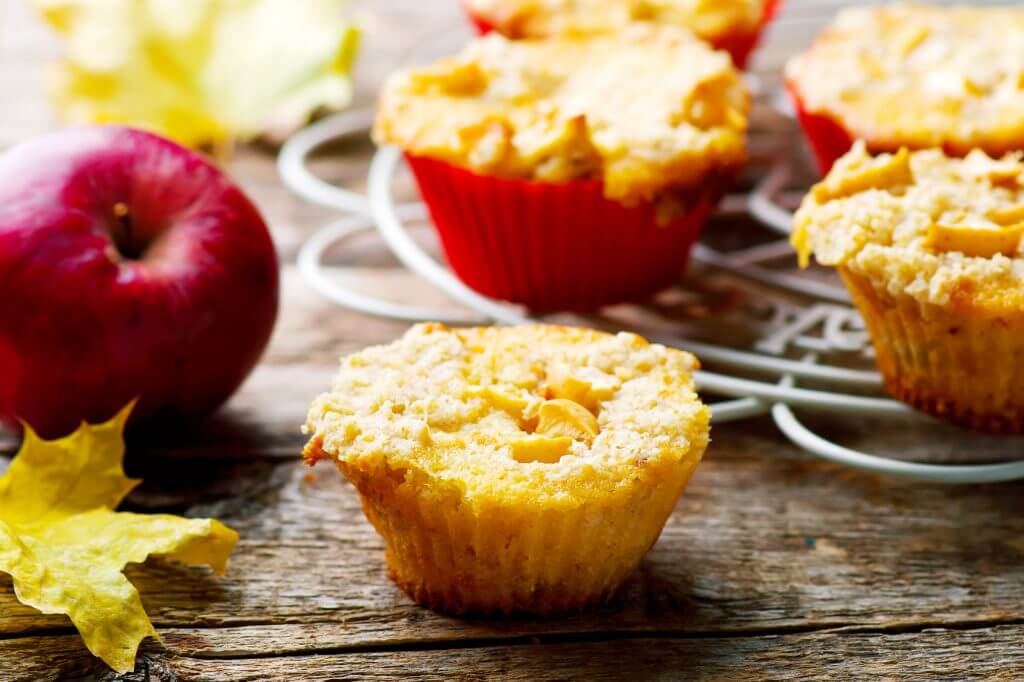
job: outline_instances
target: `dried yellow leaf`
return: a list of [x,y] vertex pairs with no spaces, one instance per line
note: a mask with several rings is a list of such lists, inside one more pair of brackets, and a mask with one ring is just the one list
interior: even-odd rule
[[103,0],[34,0],[46,19],[64,40],[64,55],[56,71],[53,93],[58,112],[72,124],[115,123],[141,127],[191,145],[225,145],[233,139],[246,139],[265,134],[280,138],[304,123],[315,109],[340,109],[350,102],[352,91],[349,75],[358,41],[358,33],[345,16],[345,0]]
[[158,636],[142,606],[138,592],[121,572],[127,563],[142,563],[150,556],[160,556],[192,565],[207,564],[222,574],[239,535],[216,520],[114,512],[115,508],[139,482],[125,477],[122,466],[124,447],[122,435],[131,405],[109,422],[98,426],[84,424],[74,434],[52,441],[42,440],[26,427],[22,448],[0,480],[0,571],[11,575],[18,600],[47,614],[67,614],[79,631],[88,649],[118,672],[132,671],[138,645],[146,636]]

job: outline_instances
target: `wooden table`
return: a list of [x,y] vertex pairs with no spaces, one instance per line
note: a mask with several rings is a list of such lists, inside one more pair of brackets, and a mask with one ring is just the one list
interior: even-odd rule
[[[153,560],[128,569],[164,642],[146,641],[131,679],[295,680],[390,678],[405,675],[422,679],[647,679],[1023,679],[1024,666],[1024,483],[950,488],[884,479],[821,462],[798,451],[764,418],[715,428],[709,453],[655,547],[614,605],[560,620],[457,620],[416,607],[386,576],[381,539],[365,521],[352,488],[328,465],[309,471],[296,458],[304,440],[299,431],[310,398],[327,387],[339,355],[399,336],[405,325],[350,314],[320,299],[300,278],[293,263],[298,245],[332,214],[293,198],[279,185],[269,150],[242,149],[230,168],[269,217],[284,265],[282,314],[271,348],[253,376],[219,416],[194,432],[170,437],[141,436],[131,443],[128,473],[146,481],[127,501],[127,509],[217,516],[242,534],[226,578]],[[43,616],[16,602],[8,579],[0,577],[0,680],[117,678],[87,652],[66,617]],[[53,127],[42,86],[43,68],[56,50],[47,33],[19,0],[0,0],[0,144],[5,146]],[[466,34],[453,1],[367,0],[357,5],[369,22],[360,77],[360,100],[367,103],[382,73],[411,51],[436,52],[442,43],[457,44]],[[876,424],[832,419],[821,426],[842,442],[929,456],[954,456],[978,441],[922,422]],[[347,273],[362,285],[429,303],[444,299],[397,267],[379,244],[369,240],[352,255]],[[360,188],[371,148],[363,141],[338,146],[317,168],[338,183]],[[811,35],[805,24],[772,44],[760,62],[767,73],[775,73],[784,53]],[[799,10],[823,18],[838,4],[818,1]],[[776,124],[783,146],[796,146],[791,124]],[[0,452],[13,454],[18,442],[0,434]],[[1019,447],[1020,440],[1008,440],[991,447]]]

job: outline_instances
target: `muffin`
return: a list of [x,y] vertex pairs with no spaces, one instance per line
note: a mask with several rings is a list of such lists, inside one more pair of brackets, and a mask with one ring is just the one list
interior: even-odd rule
[[797,215],[792,241],[805,267],[812,252],[819,263],[837,267],[867,324],[875,348],[878,365],[890,393],[926,413],[963,426],[996,433],[1024,432],[1024,257],[1021,252],[1021,237],[1024,232],[1024,164],[1019,153],[996,160],[977,150],[962,158],[948,157],[940,149],[870,156],[864,143],[859,141],[805,200]]
[[691,247],[726,186],[745,161],[748,96],[740,76],[724,53],[713,52],[684,29],[637,23],[614,35],[514,42],[494,33],[473,42],[458,56],[393,76],[384,88],[375,128],[375,140],[404,149],[439,234],[449,263],[459,278],[481,293],[543,310],[590,310],[605,304],[643,298],[679,279]]
[[314,400],[305,429],[312,435],[304,453],[309,462],[331,458],[359,492],[366,516],[384,539],[390,575],[414,600],[437,610],[457,614],[558,614],[608,599],[631,574],[657,538],[708,444],[709,411],[696,396],[690,372],[698,366],[693,355],[648,343],[638,336],[552,326],[452,330],[438,324],[418,325],[392,345],[370,348],[344,359],[331,391]]
[[570,33],[587,34],[611,32],[630,22],[641,21],[685,27],[717,48],[728,51],[737,65],[742,69],[756,45],[763,29],[777,9],[778,0],[465,0],[465,5],[478,29],[484,33],[494,30],[514,39],[543,38]]
[[959,157],[978,147],[994,157],[1024,148],[1024,35],[1024,9],[985,7],[937,7],[899,4],[881,7],[848,9],[840,13],[834,24],[821,34],[810,51],[791,60],[785,74],[803,126],[823,170],[848,150],[854,139],[864,139],[872,152],[894,152],[903,147],[914,149],[939,148]]

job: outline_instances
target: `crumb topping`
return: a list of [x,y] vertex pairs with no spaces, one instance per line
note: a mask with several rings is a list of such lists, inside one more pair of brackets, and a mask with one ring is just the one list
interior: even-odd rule
[[906,293],[921,301],[943,306],[954,305],[1000,314],[1024,306],[1024,257],[1021,238],[1024,233],[1024,166],[1020,152],[997,160],[976,149],[964,158],[951,158],[938,149],[871,156],[861,141],[839,161],[826,178],[808,195],[796,217],[792,241],[805,267],[812,253],[820,264],[844,267],[869,279],[875,286],[894,295]]
[[449,329],[436,323],[413,327],[399,342],[371,348],[344,359],[331,391],[314,400],[305,429],[313,435],[305,454],[311,459],[328,457],[369,469],[382,466],[427,484],[456,486],[462,498],[481,505],[517,498],[575,505],[631,486],[642,479],[653,486],[666,467],[695,466],[708,442],[709,412],[696,395],[691,373],[698,365],[693,355],[650,343],[633,334],[611,335],[583,329],[539,325],[513,328]]
[[674,189],[692,187],[713,172],[732,172],[745,161],[748,94],[728,55],[713,51],[686,30],[635,23],[613,36],[569,37],[540,41],[511,41],[495,33],[474,41],[460,55],[394,75],[385,86],[375,128],[377,142],[401,146],[407,153],[438,159],[490,176],[544,181],[603,180],[606,197],[628,204],[651,200]]
[[873,151],[894,151],[903,145],[917,149],[940,147],[961,156],[978,147],[996,156],[1024,147],[1024,49],[1024,10],[1004,7],[937,7],[914,4],[898,4],[867,8],[853,8],[842,11],[832,26],[822,33],[810,51],[793,59],[787,67],[787,78],[809,112],[833,117],[855,136],[868,140]]

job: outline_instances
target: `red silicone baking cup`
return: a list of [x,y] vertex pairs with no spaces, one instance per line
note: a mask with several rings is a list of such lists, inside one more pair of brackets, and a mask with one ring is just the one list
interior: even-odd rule
[[794,106],[799,123],[823,174],[827,174],[835,162],[851,149],[854,143],[854,137],[833,118],[808,111],[796,87],[792,82],[787,82],[787,88]]
[[[727,51],[731,56],[734,64],[740,69],[745,68],[752,53],[756,49],[764,30],[777,13],[783,0],[767,0],[761,21],[755,31],[728,35],[710,42],[717,49]],[[463,4],[473,25],[480,34],[485,34],[497,29],[494,24],[474,13],[465,0],[463,0]]]
[[680,200],[684,209],[666,224],[658,224],[653,203],[628,207],[604,197],[601,181],[549,183],[482,176],[442,161],[408,155],[408,160],[432,218],[451,268],[466,285],[489,297],[522,304],[539,311],[569,310],[587,311],[618,302],[641,300],[679,280],[701,229],[721,197],[726,182],[720,177],[710,178]]

